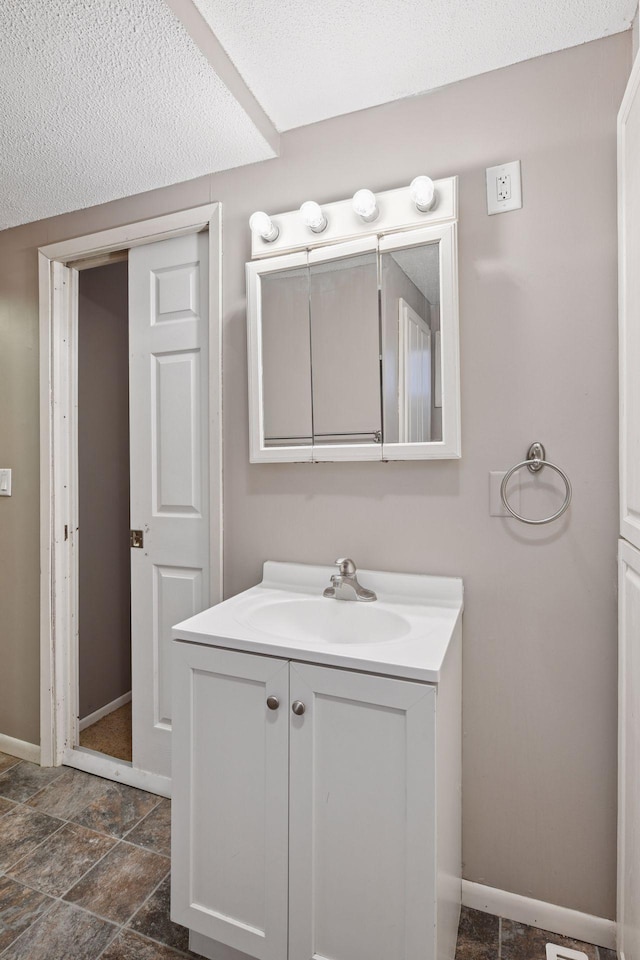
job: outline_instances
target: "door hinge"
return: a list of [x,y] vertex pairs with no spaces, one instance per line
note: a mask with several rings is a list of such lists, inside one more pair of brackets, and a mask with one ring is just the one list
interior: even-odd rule
[[144,539],[142,530],[130,530],[130,548],[143,548]]

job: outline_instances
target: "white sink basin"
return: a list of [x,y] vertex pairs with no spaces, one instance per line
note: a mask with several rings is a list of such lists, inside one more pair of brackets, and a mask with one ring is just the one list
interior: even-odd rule
[[247,612],[246,621],[251,627],[277,637],[296,640],[303,636],[312,641],[343,644],[378,643],[397,640],[411,632],[411,625],[403,616],[377,605],[377,601],[369,603],[309,597],[303,598],[265,601]]
[[172,635],[177,639],[289,659],[330,665],[435,683],[439,682],[441,669],[454,633],[459,630],[462,607],[462,583],[460,579],[364,570],[358,570],[358,580],[362,586],[376,592],[378,599],[372,602],[346,601],[323,597],[323,591],[336,567],[266,561],[261,583],[175,626]]

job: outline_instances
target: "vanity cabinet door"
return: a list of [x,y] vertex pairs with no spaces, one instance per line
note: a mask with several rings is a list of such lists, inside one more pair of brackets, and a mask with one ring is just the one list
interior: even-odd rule
[[[289,662],[182,642],[174,642],[173,845],[172,919],[203,935],[261,960],[283,960],[287,955],[288,816]],[[280,706],[271,710],[267,704],[268,697],[277,697]]]
[[290,700],[303,702],[305,710],[299,717],[290,712],[290,932],[288,960],[359,960],[366,957],[388,960],[433,960],[435,953],[435,722],[436,690],[433,686],[292,662],[290,677]]

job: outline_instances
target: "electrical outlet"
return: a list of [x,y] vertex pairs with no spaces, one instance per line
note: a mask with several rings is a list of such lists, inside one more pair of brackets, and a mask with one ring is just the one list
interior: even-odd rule
[[486,169],[487,210],[489,215],[492,215],[516,209],[522,208],[522,195],[520,161],[515,161],[492,167]]
[[509,174],[503,174],[497,178],[497,198],[499,201],[503,201],[511,199],[511,178]]

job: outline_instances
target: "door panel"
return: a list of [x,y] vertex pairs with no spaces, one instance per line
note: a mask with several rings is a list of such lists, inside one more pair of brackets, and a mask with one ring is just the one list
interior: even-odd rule
[[171,731],[170,680],[167,672],[172,626],[209,605],[208,350],[208,234],[200,233],[135,247],[129,253],[130,427],[131,449],[131,528],[143,530],[144,548],[131,550],[132,580],[132,648],[133,766],[162,776],[171,777]]
[[[295,663],[291,665],[291,701],[302,700],[307,708],[302,716],[291,716],[290,751],[290,929],[289,960],[359,960],[363,957],[383,957],[387,960],[417,960],[430,955],[434,942],[435,908],[435,820],[434,797],[435,687]],[[410,891],[422,891],[419,901]]]
[[[174,840],[173,850],[172,919],[210,938],[262,960],[285,960],[287,953],[289,666],[286,661],[183,643],[174,643],[175,713],[173,802]],[[267,708],[268,696],[276,696],[281,704],[277,710]]]
[[203,468],[200,438],[200,424],[202,420],[200,379],[203,356],[199,350],[153,356],[154,376],[152,383],[152,463],[155,513],[164,515],[189,514],[200,516],[202,508],[202,480]]

